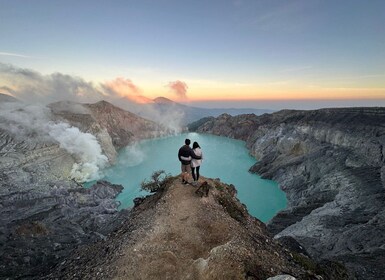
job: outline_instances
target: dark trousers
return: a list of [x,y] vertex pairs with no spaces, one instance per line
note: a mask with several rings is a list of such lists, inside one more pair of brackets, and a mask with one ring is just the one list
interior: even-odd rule
[[[194,180],[194,181],[198,181],[199,179],[200,174],[199,173],[200,166],[196,166],[198,167],[194,167],[190,168],[192,169],[192,176]],[[195,175],[195,171],[196,169],[196,173]]]

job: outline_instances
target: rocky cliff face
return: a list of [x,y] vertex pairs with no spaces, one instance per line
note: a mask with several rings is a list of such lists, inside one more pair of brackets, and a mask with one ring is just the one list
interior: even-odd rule
[[91,115],[100,126],[107,129],[108,134],[111,136],[114,146],[120,148],[125,146],[138,140],[159,137],[171,132],[164,127],[152,121],[147,120],[129,112],[116,107],[105,101],[101,101],[97,103],[84,105],[91,111]]
[[113,162],[117,154],[116,149],[140,139],[153,137],[167,132],[161,126],[124,111],[105,102],[85,105],[67,102],[52,103],[49,107],[22,104],[16,100],[2,99],[0,111],[0,278],[28,277],[42,271],[50,265],[59,261],[80,244],[102,239],[126,217],[126,213],[117,211],[119,204],[114,200],[122,188],[103,181],[87,190],[74,181],[92,180],[97,177],[102,168]]
[[249,115],[234,117],[223,115],[215,119],[211,119],[199,126],[196,131],[215,134],[245,140],[250,151],[260,161],[250,170],[263,176],[277,181],[286,193],[288,200],[288,208],[275,216],[268,225],[269,230],[278,237],[289,236],[300,242],[312,256],[318,259],[330,259],[342,261],[360,279],[380,279],[385,274],[385,205],[384,173],[385,115],[385,108],[348,108],[344,109],[328,109],[313,111],[281,111],[273,114],[260,116]]
[[217,180],[203,178],[210,186],[208,197],[200,197],[195,193],[196,187],[189,185],[182,185],[180,179],[171,178],[161,184],[161,191],[142,200],[132,211],[129,219],[119,227],[104,241],[81,247],[64,263],[57,265],[52,273],[43,279],[209,279],[264,279],[279,275],[293,276],[297,278],[276,278],[281,279],[348,279],[345,269],[332,262],[319,264],[307,257],[303,251],[292,251],[270,237],[264,224],[248,214],[246,209],[235,197],[236,191],[234,187],[224,184]]
[[90,133],[96,137],[101,146],[104,153],[112,163],[115,159],[116,155],[116,149],[124,147],[134,142],[139,140],[163,136],[172,133],[168,129],[163,126],[152,121],[147,120],[104,101],[102,101],[92,104],[81,104],[65,101],[61,101],[49,105],[56,119],[64,121],[78,128],[83,132]]

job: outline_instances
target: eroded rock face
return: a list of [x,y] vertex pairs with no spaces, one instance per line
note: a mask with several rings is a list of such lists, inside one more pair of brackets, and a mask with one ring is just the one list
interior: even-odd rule
[[[245,140],[251,152],[259,161],[251,170],[265,177],[277,181],[286,193],[288,200],[288,208],[275,216],[268,225],[270,231],[278,237],[285,236],[292,236],[302,244],[311,255],[319,259],[336,259],[342,261],[361,279],[380,279],[385,271],[385,247],[385,214],[384,168],[385,116],[385,108],[343,108],[312,111],[281,111],[270,115],[237,117],[221,116],[200,126],[196,131],[216,134]],[[246,133],[245,122],[250,129]]]
[[166,128],[152,121],[147,120],[129,112],[119,108],[105,101],[101,101],[97,103],[84,105],[89,109],[92,117],[96,120],[99,125],[107,130],[108,134],[111,136],[112,142],[115,147],[120,148],[139,140],[157,137],[171,133]]

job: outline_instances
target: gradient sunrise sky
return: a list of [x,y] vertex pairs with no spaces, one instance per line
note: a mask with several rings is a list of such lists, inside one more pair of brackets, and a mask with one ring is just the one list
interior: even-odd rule
[[[229,107],[312,108],[334,106],[385,106],[385,0],[263,0],[203,1],[163,0],[145,1],[113,0],[107,1],[55,0],[0,0],[0,91],[17,95],[20,85],[20,76],[13,77],[14,72],[32,71],[43,80],[52,79],[52,74],[57,72],[81,79],[104,92],[117,92],[121,96],[137,96],[151,98],[163,96],[179,101],[207,107]],[[34,84],[31,80],[34,75],[29,75],[28,82]]]

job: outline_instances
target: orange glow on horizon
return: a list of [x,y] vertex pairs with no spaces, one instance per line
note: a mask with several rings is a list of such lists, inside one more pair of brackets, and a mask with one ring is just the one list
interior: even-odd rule
[[[379,87],[368,88],[350,87],[329,87],[315,86],[306,84],[274,85],[264,84],[266,85],[247,84],[225,83],[205,81],[193,81],[186,80],[188,88],[185,94],[186,98],[182,98],[163,85],[149,82],[141,82],[140,94],[133,94],[131,87],[128,93],[125,97],[138,103],[146,103],[153,102],[152,100],[158,97],[165,97],[174,101],[183,103],[190,102],[221,101],[244,101],[248,100],[259,101],[302,100],[374,100],[380,100],[385,99],[385,88]],[[122,91],[115,88],[118,93]],[[120,80],[118,84],[122,85]]]
[[192,101],[197,101],[224,100],[228,101],[235,100],[318,100],[326,100],[367,99],[385,99],[385,88],[380,87],[376,88],[360,88],[348,87],[344,88],[340,87],[327,87],[303,85],[275,86],[240,85],[242,86],[233,85],[213,87],[197,87],[191,86],[187,96]]

